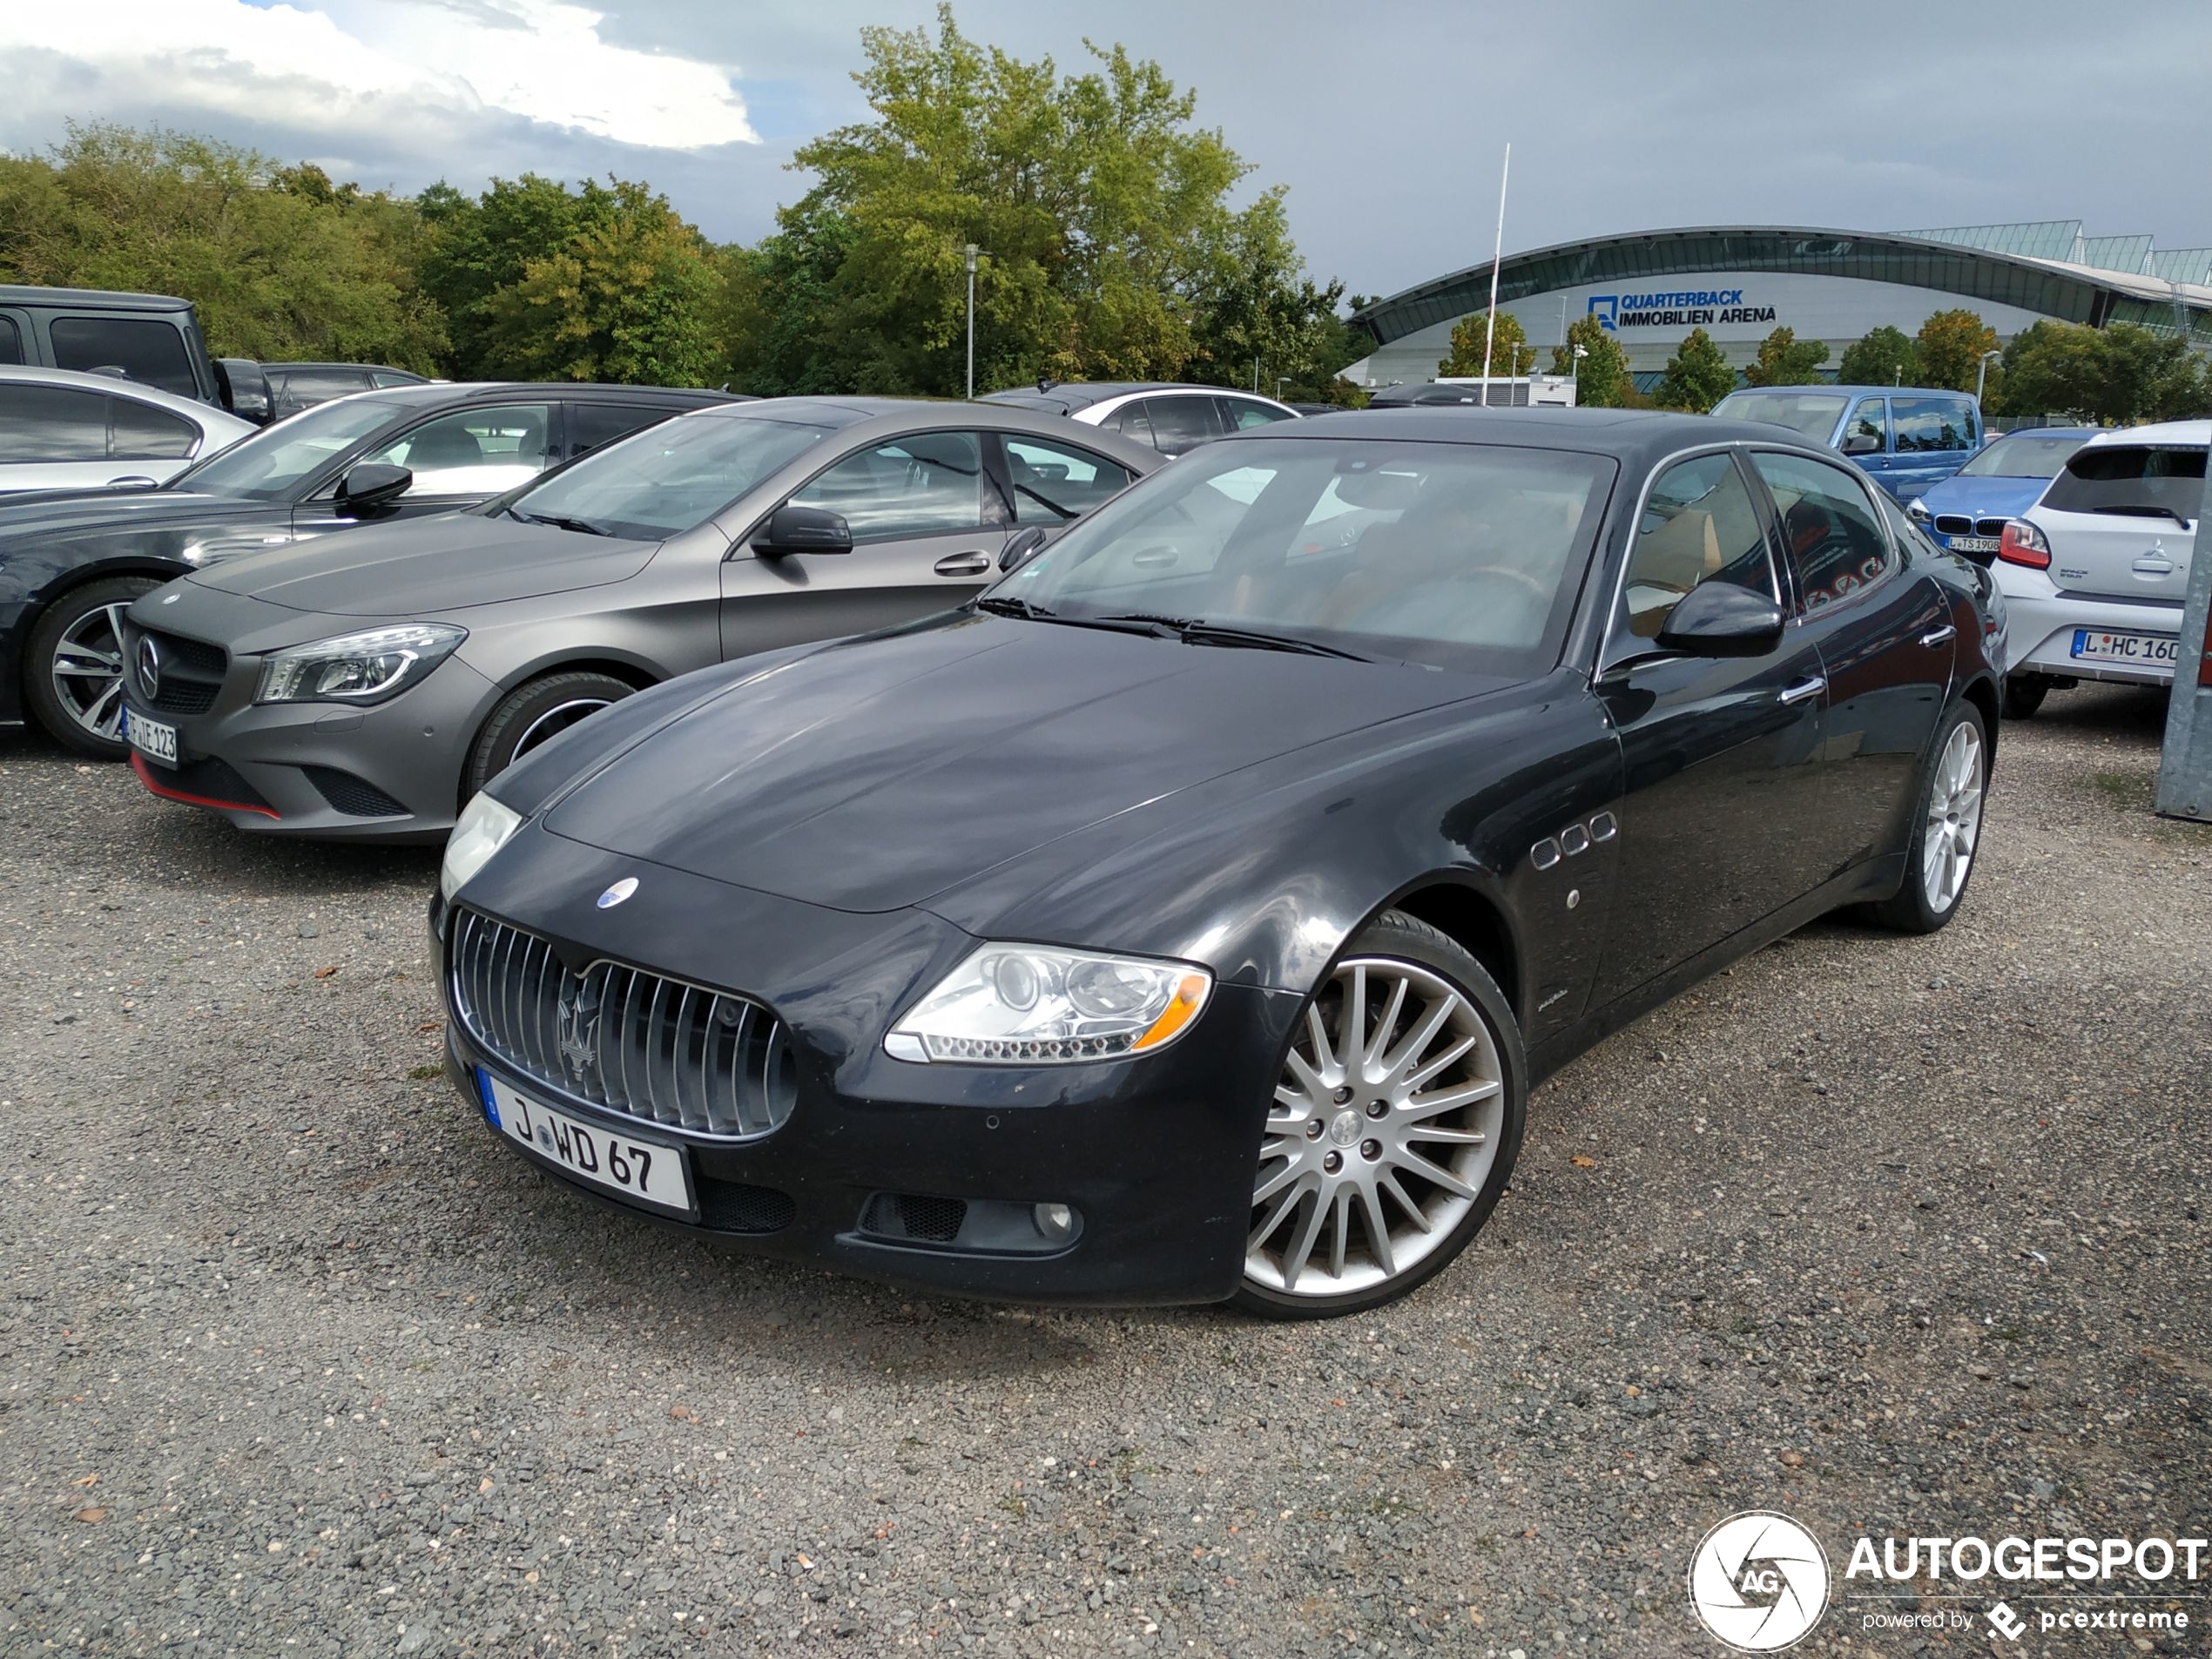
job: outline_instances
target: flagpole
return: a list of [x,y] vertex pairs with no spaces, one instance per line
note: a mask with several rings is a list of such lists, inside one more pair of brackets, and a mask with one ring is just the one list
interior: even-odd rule
[[1502,233],[1510,160],[1510,142],[1506,145],[1501,173],[1488,314],[1486,327],[1486,340],[1483,368],[1484,389],[1483,402],[1486,407],[1490,403],[1489,377],[1491,374],[1500,266],[1501,260]]

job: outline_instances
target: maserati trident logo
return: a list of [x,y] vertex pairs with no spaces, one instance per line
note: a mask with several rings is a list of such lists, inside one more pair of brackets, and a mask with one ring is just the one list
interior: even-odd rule
[[150,635],[142,637],[137,648],[136,662],[142,691],[149,701],[158,697],[161,677],[160,654],[155,639]]
[[602,988],[602,981],[597,977],[565,983],[558,1003],[557,1044],[565,1068],[573,1078],[582,1082],[597,1074],[597,1049]]
[[598,908],[608,909],[623,903],[634,894],[639,885],[637,877],[625,877],[612,884],[600,894],[596,902]]

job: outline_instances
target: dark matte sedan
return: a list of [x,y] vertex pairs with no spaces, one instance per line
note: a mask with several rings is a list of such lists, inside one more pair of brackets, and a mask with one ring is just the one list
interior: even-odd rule
[[920,401],[798,399],[731,403],[670,421],[475,509],[224,563],[138,602],[125,622],[128,732],[139,779],[155,793],[221,813],[243,829],[348,840],[442,838],[463,803],[520,754],[645,685],[768,647],[856,633],[959,605],[985,583],[1012,534],[1055,531],[1163,460],[1130,441],[1022,410]]
[[1935,547],[1851,467],[1773,427],[1606,410],[1334,415],[1221,441],[1143,481],[960,610],[865,638],[765,654],[646,691],[529,755],[470,803],[450,842],[435,906],[453,1080],[509,1150],[617,1209],[752,1249],[934,1290],[1053,1301],[1238,1301],[1274,1317],[1345,1314],[1394,1298],[1443,1267],[1480,1230],[1511,1174],[1530,1086],[1581,1049],[1723,965],[1827,911],[1855,905],[1892,928],[1927,933],[1956,914],[1972,870],[1999,711],[1989,576]]
[[157,489],[46,491],[0,501],[0,727],[20,724],[26,711],[62,742],[98,759],[123,759],[121,616],[135,599],[174,577],[233,556],[458,509],[523,483],[550,468],[678,412],[731,400],[720,394],[652,388],[516,383],[420,386],[367,393],[322,405],[233,444]]

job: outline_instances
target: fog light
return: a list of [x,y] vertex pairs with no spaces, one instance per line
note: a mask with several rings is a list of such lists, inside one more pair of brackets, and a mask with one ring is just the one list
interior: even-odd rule
[[1073,1236],[1075,1230],[1075,1213],[1069,1204],[1058,1203],[1039,1203],[1033,1207],[1033,1223],[1041,1236],[1053,1243],[1065,1242]]

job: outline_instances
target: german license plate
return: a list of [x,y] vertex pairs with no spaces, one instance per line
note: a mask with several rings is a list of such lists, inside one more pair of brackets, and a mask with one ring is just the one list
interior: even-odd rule
[[2074,658],[2085,661],[2107,662],[2174,670],[2178,656],[2178,640],[2175,637],[2076,629],[2070,654]]
[[685,1156],[680,1146],[586,1123],[527,1098],[478,1067],[476,1076],[481,1103],[489,1120],[507,1137],[529,1148],[577,1181],[664,1210],[691,1216],[697,1212]]
[[149,759],[171,767],[179,765],[178,731],[174,726],[152,720],[126,706],[123,712],[125,738],[131,747]]
[[1989,536],[1959,535],[1947,538],[1947,550],[1961,553],[1974,552],[1994,553],[2000,549],[2000,538]]

